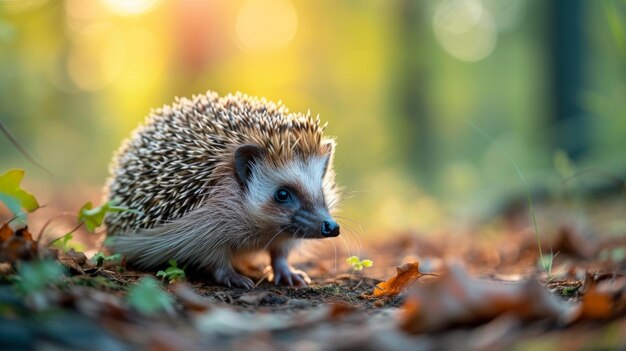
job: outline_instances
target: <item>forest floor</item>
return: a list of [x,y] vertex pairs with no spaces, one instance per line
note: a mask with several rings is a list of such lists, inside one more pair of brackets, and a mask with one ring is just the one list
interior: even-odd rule
[[[260,283],[252,290],[216,286],[200,275],[175,276],[176,268],[167,277],[126,269],[123,261],[104,256],[101,261],[70,250],[44,250],[34,242],[29,232],[3,226],[0,231],[0,270],[0,349],[21,350],[73,349],[78,350],[215,350],[226,349],[249,350],[427,350],[436,349],[499,350],[562,349],[571,350],[626,349],[626,230],[619,235],[594,232],[592,236],[575,226],[559,225],[540,242],[545,265],[540,267],[539,246],[535,235],[526,222],[520,229],[513,225],[498,235],[459,233],[422,234],[407,232],[383,236],[390,239],[353,244],[351,254],[337,242],[333,245],[324,241],[294,261],[294,266],[308,273],[313,282],[307,287],[275,287],[263,272],[266,263],[255,262],[248,273]],[[358,250],[359,258],[374,261],[370,268],[345,261]]]

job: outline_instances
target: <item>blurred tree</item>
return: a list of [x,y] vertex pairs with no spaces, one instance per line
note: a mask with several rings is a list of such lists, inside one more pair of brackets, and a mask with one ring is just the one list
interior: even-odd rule
[[589,125],[580,101],[583,88],[586,87],[584,73],[585,36],[583,34],[583,5],[581,0],[556,0],[551,2],[551,14],[549,18],[552,34],[549,53],[551,57],[552,71],[553,112],[552,114],[554,129],[552,144],[555,149],[564,150],[572,159],[579,159],[586,153],[589,140]]
[[428,105],[428,92],[429,81],[426,49],[431,37],[427,8],[423,3],[410,0],[404,0],[397,3],[398,33],[398,39],[395,69],[396,85],[392,101],[401,119],[398,124],[399,145],[405,145],[405,150],[403,151],[410,174],[426,186],[432,185],[432,175],[437,173],[433,149],[433,137],[432,122]]

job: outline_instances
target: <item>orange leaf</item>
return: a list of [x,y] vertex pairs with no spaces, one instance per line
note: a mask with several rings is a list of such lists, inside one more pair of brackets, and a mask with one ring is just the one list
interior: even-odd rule
[[397,268],[397,275],[386,281],[378,284],[370,297],[380,297],[397,295],[410,286],[423,275],[419,270],[419,262],[413,262],[411,263],[407,263]]
[[5,224],[0,229],[0,262],[5,262],[12,263],[18,260],[28,260],[37,257],[37,243],[33,240],[32,235],[28,232],[27,228],[22,228],[15,231],[15,232]]
[[508,315],[521,320],[533,320],[548,319],[554,321],[571,316],[574,311],[571,306],[553,296],[539,282],[531,280],[514,284],[505,284],[495,281],[472,278],[461,266],[452,266],[437,280],[429,284],[417,286],[411,290],[403,307],[401,328],[407,332],[416,334],[444,330],[452,327],[480,325],[491,321],[503,315]]
[[7,222],[0,227],[0,243],[5,241],[14,234],[12,230],[8,225]]
[[626,278],[618,278],[608,281],[596,282],[589,280],[585,281],[586,291],[581,300],[575,320],[606,320],[622,314],[626,311]]

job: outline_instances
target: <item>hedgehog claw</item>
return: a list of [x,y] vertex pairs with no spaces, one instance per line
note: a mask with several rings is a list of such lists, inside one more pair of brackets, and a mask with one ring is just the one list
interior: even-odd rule
[[219,272],[215,277],[217,283],[224,285],[230,288],[239,288],[252,289],[255,285],[253,281],[249,278],[245,276],[239,274],[234,271],[228,271],[224,272]]
[[269,278],[275,283],[273,284],[278,285],[299,286],[306,287],[311,281],[307,274],[300,270],[294,269],[285,264],[278,264],[273,267],[273,277]]

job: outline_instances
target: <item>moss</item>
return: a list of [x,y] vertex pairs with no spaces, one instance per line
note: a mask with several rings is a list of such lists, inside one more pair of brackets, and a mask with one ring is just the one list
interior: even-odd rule
[[576,297],[579,289],[579,287],[571,286],[568,287],[564,287],[562,291],[561,290],[561,295],[567,297]]
[[342,294],[342,290],[339,286],[332,284],[329,284],[317,287],[313,287],[313,290],[319,293],[327,295],[332,295],[334,296]]

